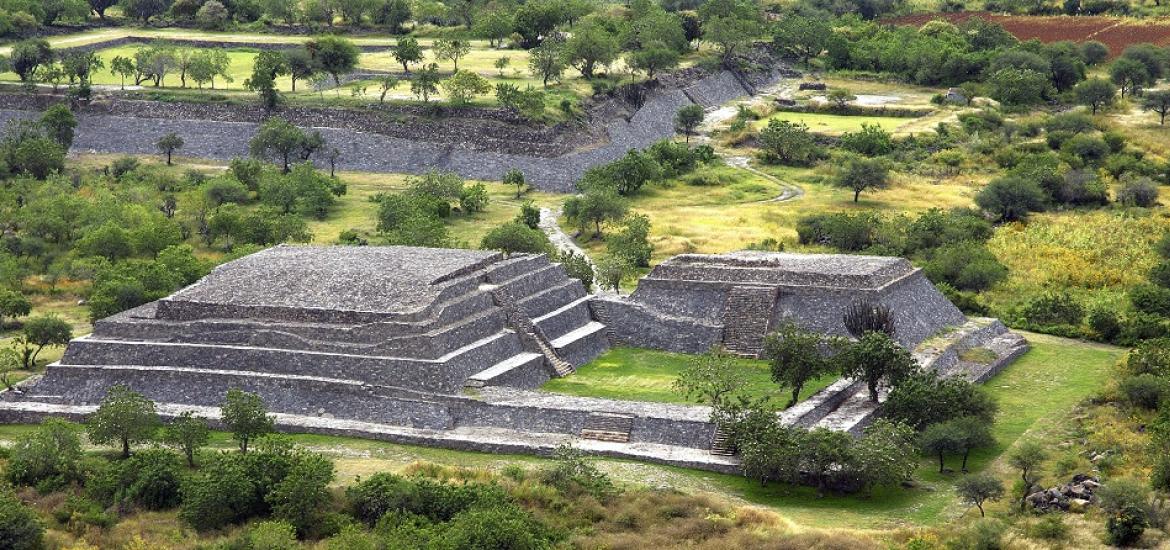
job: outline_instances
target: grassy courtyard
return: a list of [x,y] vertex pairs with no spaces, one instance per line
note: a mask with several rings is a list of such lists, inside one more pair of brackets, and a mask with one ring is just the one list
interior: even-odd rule
[[[580,396],[671,403],[695,403],[673,387],[682,371],[696,358],[692,355],[637,348],[613,348],[579,369],[571,376],[551,380],[542,387],[544,391]],[[741,390],[754,397],[770,397],[776,406],[782,406],[789,399],[791,390],[779,386],[773,381],[766,361],[746,359],[734,359],[734,366],[742,380]],[[801,392],[800,399],[805,399],[835,381],[837,376],[825,376],[810,382]]]

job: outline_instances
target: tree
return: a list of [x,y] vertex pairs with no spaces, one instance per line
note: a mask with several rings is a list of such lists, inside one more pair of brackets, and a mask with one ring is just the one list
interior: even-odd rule
[[509,66],[511,61],[508,56],[501,56],[494,61],[493,66],[498,70],[498,76],[502,78],[504,75],[504,70]]
[[267,408],[262,399],[258,395],[231,388],[226,395],[225,399],[221,405],[221,414],[223,423],[239,442],[241,453],[247,453],[249,441],[257,437],[272,432],[274,428],[274,422],[273,417],[269,416]]
[[71,52],[62,56],[61,61],[61,65],[67,76],[71,86],[76,80],[82,83],[89,83],[93,73],[100,70],[105,67],[104,62],[96,52],[90,51],[86,52]]
[[231,18],[231,14],[223,4],[217,0],[207,0],[198,10],[195,17],[200,27],[206,30],[221,30]]
[[111,73],[121,77],[121,88],[124,89],[126,78],[135,75],[136,71],[133,59],[121,56],[116,56],[111,60],[110,67]]
[[962,435],[960,450],[963,454],[961,469],[965,474],[968,470],[967,465],[971,450],[988,447],[995,444],[995,440],[990,431],[990,423],[982,418],[974,416],[968,416],[951,420]]
[[956,491],[960,498],[966,502],[977,507],[981,517],[985,517],[984,503],[988,501],[997,501],[1005,495],[1005,489],[1002,482],[992,474],[986,473],[980,473],[963,477],[956,483]]
[[1042,102],[1048,93],[1050,82],[1047,75],[1030,69],[1023,69],[1012,67],[1007,67],[996,72],[987,80],[991,90],[991,96],[1005,105],[1013,106],[1032,105]]
[[648,217],[642,214],[634,214],[626,217],[621,230],[607,238],[607,248],[610,254],[624,258],[634,267],[649,267],[649,262],[654,248],[649,242],[650,221]]
[[881,415],[898,422],[904,423],[917,430],[923,430],[929,425],[963,417],[973,417],[988,425],[993,423],[997,407],[994,401],[976,385],[960,377],[943,377],[933,370],[928,370],[910,374],[891,390],[881,407]]
[[476,73],[464,70],[456,72],[452,77],[443,82],[442,86],[453,104],[458,105],[466,105],[474,96],[485,94],[491,91],[492,87],[486,79]]
[[53,52],[48,42],[43,39],[29,39],[18,42],[12,46],[9,61],[13,71],[17,74],[21,82],[30,82],[38,69],[53,62]]
[[13,384],[10,379],[10,375],[22,366],[20,354],[14,348],[0,348],[0,382],[9,392],[15,389]]
[[1136,60],[1128,58],[1118,58],[1110,67],[1109,73],[1111,81],[1120,87],[1121,97],[1125,97],[1127,92],[1131,95],[1138,95],[1143,87],[1154,82],[1146,66],[1142,63]]
[[583,195],[571,197],[565,201],[564,208],[565,215],[572,221],[576,222],[583,233],[590,224],[594,227],[593,238],[600,238],[602,234],[601,224],[608,221],[615,221],[624,217],[628,207],[625,201],[614,192],[603,190],[588,190]]
[[982,209],[994,215],[998,220],[1006,222],[1019,221],[1025,220],[1030,212],[1043,210],[1048,197],[1043,189],[1034,181],[1015,176],[1008,176],[993,180],[976,195],[975,202]]
[[406,37],[397,41],[393,49],[393,56],[397,62],[403,66],[404,72],[410,73],[409,65],[421,62],[423,59],[423,52],[417,40],[412,37]]
[[383,104],[389,91],[395,89],[400,82],[398,78],[392,75],[385,75],[378,79],[380,91],[379,100],[379,104]]
[[118,384],[110,388],[97,409],[86,421],[88,437],[93,443],[101,445],[112,442],[120,444],[123,458],[130,458],[130,444],[151,440],[159,423],[154,402],[123,384]]
[[850,158],[834,179],[833,182],[835,186],[852,190],[854,194],[853,201],[858,203],[861,192],[870,189],[882,189],[887,187],[889,183],[888,172],[883,162],[877,159],[855,158]]
[[48,481],[47,486],[51,488],[58,488],[80,478],[80,470],[79,461],[82,456],[81,442],[76,425],[57,417],[49,417],[44,419],[35,431],[17,439],[9,451],[6,475],[9,481],[15,485],[36,486]]
[[250,151],[253,157],[278,159],[282,167],[282,172],[288,173],[293,155],[300,151],[306,142],[307,136],[298,128],[286,120],[278,117],[273,117],[266,120],[258,129],[256,134],[249,143]]
[[276,85],[276,79],[280,76],[289,74],[289,69],[285,57],[281,53],[273,51],[262,51],[256,56],[251,75],[244,83],[244,87],[255,92],[260,96],[262,104],[268,109],[274,109],[280,102],[280,95]]
[[301,13],[300,8],[300,2],[297,0],[262,0],[262,7],[264,12],[271,21],[283,21],[287,27],[293,27]]
[[782,324],[777,331],[765,336],[763,357],[769,361],[772,379],[779,384],[792,388],[791,398],[785,407],[791,407],[798,402],[800,393],[807,382],[829,373],[834,369],[834,364],[828,355],[834,342],[815,332],[802,329],[790,321]]
[[826,96],[827,101],[833,105],[837,109],[843,111],[845,110],[849,103],[857,99],[857,97],[848,90],[843,88],[834,88],[827,93]]
[[524,191],[526,184],[526,179],[522,171],[516,168],[510,168],[505,174],[502,181],[506,185],[516,186],[516,198],[519,199]]
[[170,7],[174,0],[122,0],[121,4],[124,11],[125,15],[132,18],[141,19],[144,25],[148,23],[151,18],[165,13]]
[[1147,111],[1153,111],[1159,115],[1160,125],[1164,125],[1167,114],[1170,114],[1170,90],[1151,90],[1146,92],[1143,98],[1143,109]]
[[1073,88],[1073,94],[1079,104],[1089,107],[1095,116],[1099,109],[1107,107],[1113,103],[1116,94],[1116,90],[1111,82],[1101,78],[1093,78],[1081,82]]
[[766,127],[760,131],[759,138],[761,150],[761,160],[767,163],[794,166],[808,166],[815,162],[823,153],[805,124],[776,119],[771,119]]
[[944,422],[928,426],[919,437],[919,447],[924,455],[937,457],[939,465],[939,473],[945,473],[945,466],[944,459],[947,454],[955,454],[961,452],[963,441],[963,434],[953,422]]
[[284,52],[284,63],[288,70],[288,74],[291,80],[291,90],[295,93],[298,80],[302,80],[309,79],[321,69],[309,50],[303,47],[297,48]]
[[433,49],[436,59],[449,60],[453,62],[453,72],[458,73],[458,61],[472,51],[470,42],[460,39],[439,39],[434,42]]
[[719,346],[713,346],[710,350],[692,359],[673,383],[673,387],[690,399],[716,408],[725,406],[738,388],[742,385],[742,373],[735,368],[735,357]]
[[513,20],[509,13],[504,9],[492,9],[482,14],[478,19],[473,30],[473,34],[480,38],[487,39],[491,48],[496,48],[505,41],[513,30]]
[[675,127],[685,135],[686,141],[689,145],[689,138],[702,123],[705,117],[705,112],[702,106],[696,104],[692,104],[683,107],[678,110],[675,117]]
[[196,467],[195,456],[199,449],[208,444],[210,437],[210,431],[204,418],[197,416],[191,411],[184,411],[164,429],[163,440],[179,449],[185,456],[189,467]]
[[0,288],[0,330],[5,327],[4,318],[7,317],[14,319],[30,314],[31,309],[31,304],[24,295],[17,291]]
[[538,229],[534,229],[520,222],[510,221],[494,228],[485,235],[481,242],[481,248],[488,250],[499,250],[509,255],[516,253],[549,253],[552,247],[547,236]]
[[65,346],[72,338],[72,327],[65,321],[54,314],[29,318],[23,325],[20,340],[23,345],[22,354],[23,365],[26,370],[34,368],[39,354],[45,347],[54,346]]
[[852,461],[857,475],[865,487],[882,486],[898,486],[911,480],[917,465],[915,442],[915,432],[906,425],[879,418],[866,428],[863,435],[854,445],[852,451]]
[[417,97],[421,98],[425,104],[429,102],[430,97],[438,92],[439,83],[440,79],[437,64],[433,63],[419,70],[411,81],[411,92]]
[[851,453],[853,441],[853,437],[847,433],[820,428],[814,428],[798,439],[797,446],[799,471],[805,472],[816,487],[818,496],[823,496],[835,474],[852,463]]
[[532,73],[542,79],[543,85],[547,89],[550,80],[559,80],[565,71],[565,65],[561,42],[551,39],[547,39],[540,46],[530,51],[529,66]]
[[642,48],[628,55],[627,64],[633,69],[640,70],[646,73],[648,79],[653,79],[657,72],[678,66],[679,60],[679,52],[658,40],[649,43]]
[[301,536],[307,536],[313,529],[318,527],[326,514],[332,499],[328,486],[334,480],[334,469],[332,461],[320,454],[307,452],[300,452],[294,455],[293,462],[286,475],[270,491],[264,498],[272,508],[274,516],[287,521],[293,525]]
[[1033,485],[1037,480],[1035,475],[1039,467],[1048,458],[1048,452],[1042,445],[1034,441],[1029,440],[1018,443],[1009,453],[1007,459],[1009,465],[1019,470],[1023,483],[1024,493],[1021,498],[1021,511],[1025,508],[1027,495]]
[[407,0],[387,0],[376,13],[375,19],[377,23],[387,26],[390,34],[401,34],[403,31],[403,24],[411,20],[412,14],[411,3]]
[[856,341],[846,346],[838,356],[840,363],[842,375],[866,380],[871,402],[878,402],[878,386],[884,380],[888,385],[894,386],[917,369],[917,364],[912,355],[889,336],[880,332],[869,332]]
[[631,275],[633,271],[633,267],[625,257],[611,255],[597,262],[596,270],[599,287],[612,290],[616,293],[620,293],[620,289],[621,283]]
[[43,535],[44,529],[35,510],[25,504],[9,488],[2,488],[0,492],[0,539],[3,543],[3,548],[15,550],[32,550],[44,547]]
[[829,39],[833,34],[832,29],[827,22],[819,18],[792,15],[781,19],[774,28],[772,44],[776,50],[797,56],[806,64],[811,59],[820,55],[827,45]]
[[336,87],[340,87],[340,75],[352,72],[356,66],[360,52],[354,44],[348,40],[337,36],[324,36],[309,41],[304,45],[319,68],[331,76]]
[[706,2],[700,9],[704,39],[716,45],[720,51],[724,66],[728,67],[737,52],[751,42],[761,31],[760,13],[758,7],[750,0],[731,0],[724,2]]
[[617,37],[612,34],[602,25],[594,21],[590,21],[578,26],[564,45],[564,59],[571,65],[578,69],[585,78],[592,79],[597,67],[607,67],[616,60],[619,49]]
[[156,144],[158,149],[166,158],[166,165],[171,167],[173,152],[184,146],[184,140],[175,133],[171,132],[159,138]]

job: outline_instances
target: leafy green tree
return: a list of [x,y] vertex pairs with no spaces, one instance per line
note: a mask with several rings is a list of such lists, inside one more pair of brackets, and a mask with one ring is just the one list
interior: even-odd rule
[[422,99],[425,103],[429,103],[430,97],[438,92],[440,79],[437,64],[432,63],[419,70],[411,80],[411,92],[417,97]]
[[594,77],[595,71],[598,67],[607,68],[616,60],[619,50],[618,39],[603,25],[595,21],[588,20],[575,28],[571,36],[564,44],[563,56],[567,63],[578,69],[585,78],[589,79]]
[[480,248],[490,250],[501,250],[507,254],[522,253],[549,253],[552,248],[547,236],[540,230],[531,228],[521,222],[511,221],[494,228],[485,235],[481,242]]
[[759,139],[761,150],[761,160],[767,163],[794,166],[809,166],[822,156],[822,152],[805,124],[776,119],[772,119],[759,133]]
[[172,166],[172,154],[184,145],[184,140],[175,133],[171,132],[163,136],[156,142],[156,146],[161,153],[165,155],[167,166]]
[[772,46],[779,51],[796,56],[806,63],[811,59],[817,57],[824,51],[833,32],[827,21],[820,18],[794,15],[781,19],[773,29]]
[[832,481],[843,465],[849,465],[853,463],[852,449],[853,445],[853,437],[845,432],[834,431],[823,428],[814,428],[798,439],[797,446],[799,471],[805,471],[817,490],[818,496],[824,496]]
[[1038,481],[1037,471],[1047,458],[1049,453],[1042,445],[1035,441],[1029,440],[1015,444],[1017,445],[1008,452],[1007,461],[1010,466],[1019,470],[1024,490],[1020,503],[1022,511],[1026,505],[1026,498],[1030,488]]
[[1107,80],[1100,78],[1093,78],[1081,82],[1073,88],[1073,93],[1078,103],[1089,107],[1095,116],[1100,109],[1113,105],[1116,93],[1116,88]]
[[134,76],[136,72],[135,64],[133,59],[121,56],[116,56],[111,60],[110,67],[111,73],[121,77],[121,88],[124,90],[126,78]]
[[442,60],[450,60],[453,64],[453,72],[458,74],[458,61],[471,52],[471,46],[470,41],[454,38],[452,39],[437,39],[433,46],[433,51],[436,58]]
[[13,45],[9,57],[9,62],[13,71],[17,74],[20,80],[25,83],[30,82],[34,75],[41,67],[51,64],[54,59],[52,48],[46,40],[37,38],[20,41]]
[[685,135],[686,141],[689,145],[689,138],[702,123],[705,117],[705,112],[702,106],[695,104],[691,104],[681,108],[676,112],[675,119],[675,127]]
[[24,295],[17,291],[0,288],[0,328],[5,327],[4,318],[8,317],[14,320],[19,317],[26,316],[31,312],[31,304]]
[[657,40],[647,44],[642,48],[629,54],[626,64],[631,68],[645,72],[648,79],[653,79],[658,72],[676,67],[680,58],[678,51],[670,47],[664,42]]
[[404,72],[409,73],[409,65],[418,63],[423,60],[423,52],[417,40],[412,37],[405,37],[398,40],[393,49],[393,57],[403,66]]
[[276,78],[289,74],[289,68],[283,54],[273,51],[262,51],[257,56],[253,65],[252,74],[244,83],[244,87],[257,93],[260,97],[262,104],[268,109],[274,109],[280,102],[281,98],[276,85]]
[[540,46],[530,51],[529,64],[530,71],[543,81],[543,85],[546,89],[551,81],[560,80],[566,68],[564,58],[562,42],[552,39],[547,39]]
[[919,437],[919,447],[924,455],[937,457],[939,465],[939,473],[945,473],[945,456],[949,454],[956,454],[962,452],[964,439],[964,433],[952,422],[944,422],[928,426]]
[[1142,88],[1154,82],[1153,78],[1148,71],[1147,66],[1139,61],[1128,58],[1119,58],[1111,65],[1109,70],[1110,80],[1120,88],[1121,97],[1125,97],[1127,92],[1131,95],[1138,95]]
[[1145,93],[1143,99],[1142,106],[1143,110],[1155,112],[1159,115],[1159,124],[1164,126],[1167,114],[1170,114],[1170,90],[1150,90]]
[[473,72],[464,70],[456,72],[452,77],[443,82],[442,86],[453,104],[458,105],[466,105],[474,96],[485,94],[493,90],[488,80]]
[[0,382],[6,390],[11,391],[15,389],[10,377],[13,372],[20,369],[22,365],[20,355],[15,348],[0,348]]
[[129,458],[131,444],[151,440],[159,424],[154,402],[124,385],[119,384],[110,388],[97,409],[86,421],[87,431],[90,440],[96,444],[116,443],[121,446],[122,458]]
[[400,84],[400,80],[396,77],[392,75],[385,75],[378,79],[378,82],[380,91],[379,100],[379,104],[384,104],[387,94],[394,89]]
[[508,37],[512,32],[513,26],[513,22],[506,9],[492,9],[486,11],[480,15],[473,29],[473,34],[480,38],[488,40],[490,48],[498,48]]
[[622,257],[635,267],[649,267],[649,262],[654,248],[649,242],[650,221],[648,217],[642,214],[634,214],[626,218],[620,231],[607,237],[607,249],[610,255]]
[[602,238],[602,223],[619,220],[625,216],[628,206],[624,200],[614,192],[605,190],[587,190],[583,195],[571,197],[565,201],[564,211],[568,219],[576,223],[583,233],[591,224],[594,229],[593,238]]
[[302,149],[308,138],[304,132],[283,118],[273,117],[268,119],[258,128],[256,133],[249,143],[249,147],[252,157],[274,159],[281,164],[283,173],[289,173],[291,161],[298,152]]
[[618,256],[608,256],[597,262],[596,269],[595,269],[599,287],[611,290],[616,293],[620,293],[621,283],[632,275],[634,268],[626,258]]
[[1030,212],[1043,210],[1048,197],[1043,189],[1034,181],[1014,176],[1008,176],[994,179],[976,195],[975,202],[979,207],[995,216],[998,220],[1006,222],[1025,220]]
[[21,335],[19,339],[23,346],[21,352],[23,365],[26,370],[34,368],[39,354],[45,347],[66,345],[72,338],[72,328],[66,321],[55,315],[43,315],[28,319],[23,325]]
[[92,11],[101,19],[105,20],[105,13],[108,8],[117,4],[121,0],[88,0],[88,3]]
[[866,428],[862,437],[852,446],[852,461],[857,475],[866,487],[882,486],[895,487],[910,481],[918,464],[916,457],[915,432],[906,425],[879,418]]
[[270,433],[274,430],[274,418],[268,415],[268,410],[262,399],[258,395],[231,388],[227,393],[224,401],[221,405],[222,422],[239,442],[241,453],[247,453],[249,442],[259,436]]
[[77,425],[55,417],[49,417],[44,419],[35,431],[19,438],[10,449],[6,471],[7,477],[14,485],[37,486],[60,487],[80,478],[79,461],[82,456],[81,442]]
[[1048,77],[1044,74],[1030,69],[1023,69],[1008,67],[995,72],[988,80],[991,91],[991,97],[1005,105],[1014,106],[1034,105],[1041,102],[1048,96],[1050,84]]
[[514,186],[516,187],[516,198],[519,199],[523,193],[527,185],[526,178],[522,171],[516,168],[510,168],[505,174],[502,180],[504,184]]
[[170,7],[174,0],[121,0],[121,5],[126,16],[141,20],[144,25],[148,23],[151,18],[164,14]]
[[293,463],[286,476],[270,490],[265,499],[272,508],[274,516],[288,522],[294,526],[299,534],[306,536],[318,529],[325,515],[332,498],[327,485],[334,480],[334,469],[332,461],[319,453],[301,452],[294,455]]
[[316,65],[323,71],[332,77],[335,87],[340,87],[340,75],[352,72],[357,65],[358,58],[360,53],[357,47],[347,39],[335,36],[323,36],[311,40],[305,44],[305,48],[310,54]]
[[785,407],[791,407],[797,403],[800,393],[807,382],[832,372],[835,365],[828,355],[834,342],[815,332],[802,329],[792,322],[785,322],[774,332],[766,336],[764,343],[764,357],[769,361],[772,378],[776,383],[792,388],[791,398]]
[[310,79],[321,69],[313,55],[307,48],[302,47],[289,50],[283,53],[285,66],[288,68],[288,74],[291,80],[291,90],[295,93],[298,80],[305,80]]
[[870,157],[885,155],[893,152],[895,146],[891,135],[879,125],[862,123],[860,131],[854,132],[847,132],[841,136],[840,143],[841,147],[853,152]]
[[750,0],[729,0],[725,2],[705,2],[698,12],[702,22],[704,39],[713,44],[719,49],[724,66],[729,67],[734,56],[762,32],[761,14],[757,5]]
[[76,80],[82,83],[89,83],[93,73],[102,69],[105,67],[104,61],[96,52],[90,51],[85,52],[71,52],[62,56],[61,60],[61,64],[72,86]]
[[976,385],[957,377],[943,377],[933,370],[910,374],[891,390],[881,407],[882,416],[908,425],[917,430],[925,429],[929,425],[964,417],[978,418],[985,425],[992,425],[997,407],[994,401]]
[[846,161],[844,166],[833,180],[835,186],[845,188],[853,191],[853,201],[858,203],[860,194],[864,191],[872,189],[883,189],[889,185],[889,176],[885,163],[877,159],[851,158]]
[[210,430],[205,419],[196,415],[191,411],[184,411],[166,426],[163,435],[163,440],[169,444],[177,448],[184,454],[189,467],[193,468],[196,466],[195,457],[200,448],[207,445],[210,439]]
[[735,357],[720,346],[714,346],[705,353],[693,358],[683,370],[673,384],[674,388],[689,399],[716,407],[724,407],[742,385],[741,374],[735,367]]
[[963,477],[956,483],[956,491],[960,498],[966,502],[978,508],[981,517],[985,517],[984,504],[989,501],[995,501],[1001,499],[1005,493],[1004,485],[998,478],[988,473],[980,473]]
[[888,335],[878,332],[869,332],[856,341],[844,347],[837,358],[841,368],[842,375],[863,379],[867,384],[871,401],[876,403],[878,399],[878,388],[880,383],[884,381],[891,386],[895,386],[907,376],[917,369],[917,364],[911,354]]

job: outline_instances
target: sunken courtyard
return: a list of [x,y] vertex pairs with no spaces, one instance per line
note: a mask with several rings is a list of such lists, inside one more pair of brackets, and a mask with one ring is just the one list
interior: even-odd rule
[[[765,335],[785,320],[826,334],[847,335],[842,312],[860,300],[883,305],[895,315],[895,337],[926,368],[982,383],[1028,349],[1025,340],[994,319],[964,317],[908,260],[887,257],[748,252],[715,255],[683,254],[657,265],[630,295],[588,294],[581,283],[543,255],[406,247],[278,246],[222,265],[198,282],[166,298],[96,322],[93,333],[70,342],[63,358],[0,402],[0,416],[6,421],[26,421],[52,414],[81,416],[94,409],[111,385],[125,384],[158,402],[166,417],[191,409],[213,418],[224,394],[233,387],[261,395],[284,430],[354,436],[488,452],[548,453],[566,441],[592,453],[728,472],[738,470],[738,460],[720,448],[708,407],[563,396],[538,390],[550,378],[567,376],[614,345],[699,353],[718,345],[744,356],[759,356]],[[860,433],[877,411],[862,382],[843,378],[780,414],[786,424]],[[993,361],[966,361],[971,355],[994,356]],[[965,353],[979,347],[992,353]]]

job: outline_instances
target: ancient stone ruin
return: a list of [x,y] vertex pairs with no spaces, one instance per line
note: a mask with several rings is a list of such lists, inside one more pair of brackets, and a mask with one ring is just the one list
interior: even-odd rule
[[[657,266],[630,297],[591,296],[558,265],[539,255],[428,248],[278,246],[217,267],[208,277],[166,298],[96,322],[93,334],[72,341],[62,359],[16,393],[0,394],[0,421],[27,421],[51,414],[80,416],[92,411],[111,385],[123,383],[159,402],[164,416],[191,409],[211,417],[227,390],[237,388],[262,395],[283,429],[364,436],[404,442],[503,452],[547,452],[570,439],[591,452],[732,472],[738,460],[720,452],[719,437],[705,407],[562,396],[536,390],[551,377],[567,376],[614,344],[701,353],[717,343],[744,355],[758,355],[764,335],[783,318],[822,332],[843,334],[842,311],[860,298],[884,304],[896,314],[897,337],[924,366],[975,380],[987,379],[1027,348],[1022,339],[992,319],[966,319],[907,261],[895,258],[743,252],[720,255],[681,255]],[[858,432],[876,411],[856,380],[842,380],[782,413],[785,423]]]

